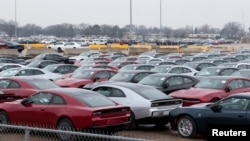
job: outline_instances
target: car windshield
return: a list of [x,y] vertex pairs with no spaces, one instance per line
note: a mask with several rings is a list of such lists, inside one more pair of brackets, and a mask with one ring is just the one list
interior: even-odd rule
[[137,66],[127,65],[123,67],[119,70],[136,70],[137,68]]
[[46,54],[41,54],[37,56],[36,55],[35,59],[42,59],[45,55]]
[[59,88],[61,86],[59,86],[53,82],[47,79],[35,79],[33,80],[26,80],[26,82],[30,84],[36,88],[40,90],[49,89],[55,88]]
[[202,80],[194,86],[196,87],[194,88],[201,88],[216,89],[222,89],[224,86],[227,80],[225,79],[204,79]]
[[121,72],[114,75],[114,76],[109,79],[112,81],[123,81],[128,82],[132,79],[135,74],[133,73]]
[[161,76],[160,76],[151,75],[147,76],[140,81],[138,82],[141,84],[146,85],[161,86],[162,86],[162,85],[166,79],[165,77]]
[[78,95],[75,97],[89,107],[99,107],[110,106],[114,106],[117,104],[113,102],[113,101],[106,97],[98,94],[89,94],[91,95],[87,95],[81,96],[83,95]]
[[75,71],[72,75],[71,77],[74,78],[89,79],[91,78],[94,73],[94,71],[90,70],[77,70],[79,71]]
[[2,77],[9,77],[14,76],[18,73],[16,72],[19,72],[20,69],[8,69],[6,70],[1,72],[0,75]]
[[151,70],[151,71],[160,73],[164,73],[168,72],[169,69],[170,71],[171,66],[167,67],[156,67],[152,69]]
[[201,70],[202,71],[197,72],[196,76],[214,76],[218,75],[218,74],[220,71],[220,69],[216,68],[205,68]]
[[185,63],[184,66],[187,66],[193,68],[197,68],[195,67],[199,64],[195,63]]
[[166,95],[166,94],[159,90],[154,88],[146,87],[141,88],[133,89],[133,91],[134,91],[138,94],[145,98],[146,99],[150,100],[163,99],[169,98],[171,97]]

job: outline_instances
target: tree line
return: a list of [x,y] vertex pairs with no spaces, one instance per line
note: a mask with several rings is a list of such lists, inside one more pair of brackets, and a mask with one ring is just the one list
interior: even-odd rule
[[[52,35],[58,37],[74,37],[78,35],[83,36],[106,36],[116,38],[122,38],[124,34],[128,32],[132,29],[132,31],[139,35],[143,37],[150,34],[158,34],[161,32],[162,37],[166,37],[167,38],[171,37],[178,38],[184,38],[188,34],[201,34],[199,33],[208,34],[220,34],[221,37],[229,39],[241,39],[246,34],[244,30],[244,26],[238,22],[227,22],[222,29],[216,28],[206,24],[199,27],[188,26],[176,29],[169,27],[163,26],[161,30],[156,27],[147,27],[143,25],[136,26],[132,24],[132,28],[129,24],[123,27],[120,27],[116,25],[91,25],[83,23],[77,25],[73,24],[65,23],[47,26],[48,27],[42,28],[41,26],[34,24],[27,24],[23,26],[17,26],[17,37],[29,37],[35,35]],[[14,37],[15,33],[15,21],[6,21],[0,19],[0,32],[4,32],[10,36],[10,37]]]

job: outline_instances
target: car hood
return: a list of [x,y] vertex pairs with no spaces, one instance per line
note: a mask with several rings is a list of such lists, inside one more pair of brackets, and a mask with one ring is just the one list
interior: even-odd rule
[[57,84],[61,86],[68,86],[78,83],[82,83],[83,84],[85,82],[92,82],[92,80],[90,79],[86,79],[72,78],[64,78],[66,79],[61,79],[56,81],[56,85]]
[[204,96],[212,93],[220,93],[223,91],[221,90],[215,89],[199,88],[189,88],[191,89],[181,90],[180,90],[170,93],[170,96],[181,98],[200,98],[200,96]]

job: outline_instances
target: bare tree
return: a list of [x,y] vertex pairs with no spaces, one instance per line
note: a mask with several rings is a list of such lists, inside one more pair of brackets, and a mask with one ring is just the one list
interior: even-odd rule
[[226,24],[225,24],[223,28],[220,33],[222,37],[224,37],[230,39],[239,39],[243,36],[241,35],[244,34],[244,29],[242,25],[240,23],[236,22],[230,22]]

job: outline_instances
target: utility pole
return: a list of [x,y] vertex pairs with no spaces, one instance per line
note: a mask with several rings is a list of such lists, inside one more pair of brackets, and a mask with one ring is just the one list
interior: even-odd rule
[[132,36],[132,0],[130,0],[130,33]]
[[162,0],[160,0],[160,37],[161,39],[162,29]]
[[16,0],[15,1],[15,39],[17,36],[17,15],[16,4]]

